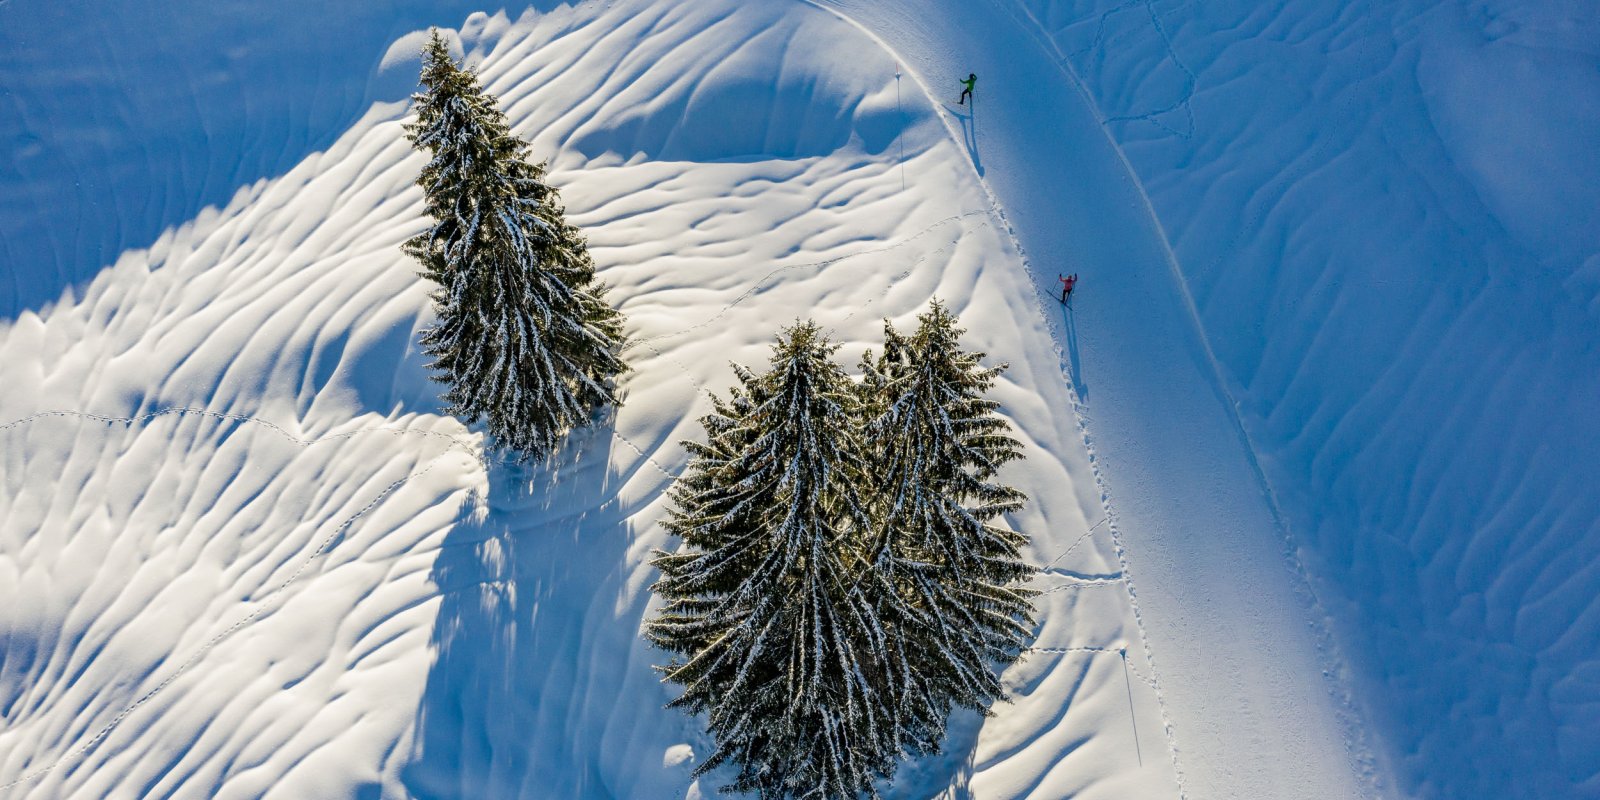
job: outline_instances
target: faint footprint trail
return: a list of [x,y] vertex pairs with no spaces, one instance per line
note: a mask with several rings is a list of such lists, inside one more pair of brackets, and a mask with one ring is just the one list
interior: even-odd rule
[[0,432],[49,418],[77,418],[131,426],[161,416],[198,416],[257,425],[275,433],[302,447],[372,433],[387,433],[398,436],[420,435],[444,439],[450,444],[418,470],[390,483],[365,505],[339,522],[300,563],[290,576],[256,600],[255,609],[206,641],[160,682],[118,713],[91,737],[45,766],[24,774],[0,787],[4,791],[43,777],[71,760],[86,754],[101,742],[131,714],[154,698],[197,663],[210,651],[233,634],[246,627],[276,605],[286,590],[300,578],[348,528],[403,485],[429,472],[450,452],[458,451],[480,461],[480,453],[462,438],[434,431],[411,428],[374,427],[309,439],[299,438],[273,422],[255,417],[191,408],[168,408],[133,417],[119,417],[72,411],[45,411],[0,425]]
[[[1105,123],[1140,121],[1148,122],[1183,139],[1192,138],[1196,123],[1191,102],[1198,79],[1194,72],[1178,57],[1170,37],[1151,0],[1141,0],[1147,12],[1152,26],[1162,42],[1166,57],[1184,74],[1184,83],[1180,98],[1167,106],[1148,112],[1111,116],[1104,119]],[[1184,131],[1165,124],[1157,117],[1180,109],[1184,112],[1186,124]]]
[[[1058,337],[1052,344],[1057,354],[1057,366],[1072,403],[1073,418],[1083,445],[1091,458],[1091,469],[1102,505],[1102,510],[1120,568],[1118,581],[1125,589],[1143,654],[1152,674],[1148,684],[1152,688],[1159,711],[1180,800],[1184,800],[1187,796],[1169,709],[1157,678],[1153,650],[1140,606],[1127,551],[1123,541],[1104,475],[1094,458],[1095,446],[1085,413],[1086,408],[1072,380],[1068,358]],[[1033,291],[1033,312],[1044,329],[1054,330],[1044,303],[1056,301],[1044,290],[1045,278],[1028,255],[992,189],[977,168],[969,164],[977,185],[982,188],[995,228],[1009,238],[1031,280]],[[938,105],[921,76],[914,73],[910,74],[922,90],[924,101],[945,127],[947,136],[958,146],[960,133],[946,115],[937,113]],[[892,53],[892,48],[859,22],[850,21],[872,37],[879,45]],[[823,0],[806,0],[812,5],[843,16],[843,12],[826,4]],[[1033,648],[1034,652],[1056,652],[1050,649]],[[898,54],[894,54],[897,60],[904,63]]]
[[[1156,700],[1177,788],[1179,800],[1186,800],[1187,796],[1174,730],[1164,694],[1158,680],[1153,650],[1140,606],[1127,551],[1118,527],[1109,489],[1098,461],[1094,459],[1095,446],[1084,404],[1072,376],[1070,361],[1059,339],[1053,343],[1057,354],[1057,364],[1061,377],[1072,400],[1072,413],[1082,444],[1091,457],[1091,470],[1102,505],[1103,519],[1093,527],[1106,526],[1120,567],[1116,583],[1123,586],[1127,595],[1145,662],[1152,673],[1146,678],[1127,658],[1125,649],[1120,649],[1125,665],[1151,689]],[[1050,317],[1045,308],[1045,302],[1057,302],[1043,288],[1043,279],[1031,259],[1022,254],[1023,265],[1034,277],[1034,311],[1047,330],[1051,330]],[[1020,255],[1024,252],[1008,222],[1004,228]],[[998,218],[1005,219],[991,190],[983,183]],[[1048,648],[1035,648],[1036,652],[1059,652]],[[1092,652],[1101,653],[1112,652],[1107,649]]]

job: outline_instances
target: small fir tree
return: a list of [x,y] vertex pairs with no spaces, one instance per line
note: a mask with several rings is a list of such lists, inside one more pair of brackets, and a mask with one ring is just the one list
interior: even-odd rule
[[961,350],[956,318],[936,300],[909,340],[886,323],[884,353],[863,358],[862,403],[869,413],[864,432],[876,532],[870,571],[877,614],[892,631],[889,664],[899,742],[910,754],[937,751],[953,705],[984,712],[1003,695],[998,668],[1015,661],[1031,635],[1031,591],[1023,587],[1035,572],[1019,555],[1027,537],[992,523],[1001,514],[1019,508],[1025,499],[1018,490],[993,481],[999,467],[1020,456],[1020,446],[1009,434],[1009,424],[995,412],[997,403],[983,398],[1005,366],[986,368],[980,363],[985,354]]
[[498,446],[529,456],[547,455],[569,429],[587,423],[596,407],[616,403],[610,381],[627,368],[618,357],[623,336],[621,315],[604,301],[605,287],[597,281],[582,233],[567,222],[556,190],[544,181],[544,166],[528,161],[528,145],[513,134],[494,97],[483,91],[474,72],[456,65],[443,38],[435,30],[424,48],[423,91],[414,96],[417,119],[406,127],[412,143],[432,156],[419,178],[434,225],[406,243],[405,250],[422,264],[421,274],[441,285],[433,295],[437,320],[421,336],[437,380],[447,384],[446,409],[471,423],[484,419]]
[[684,540],[679,554],[657,553],[654,562],[663,575],[654,588],[667,602],[646,630],[651,642],[681,656],[663,668],[667,680],[681,685],[684,693],[671,705],[706,714],[718,746],[696,775],[728,762],[739,769],[730,791],[756,791],[761,797],[846,798],[873,793],[873,780],[891,773],[898,753],[890,707],[884,695],[886,636],[860,583],[869,542],[860,536],[867,528],[853,384],[829,358],[837,349],[808,321],[785,330],[774,349],[770,370],[760,376],[736,367],[739,385],[702,420],[708,435],[705,444],[689,443],[692,462],[671,493],[674,504],[666,527]]

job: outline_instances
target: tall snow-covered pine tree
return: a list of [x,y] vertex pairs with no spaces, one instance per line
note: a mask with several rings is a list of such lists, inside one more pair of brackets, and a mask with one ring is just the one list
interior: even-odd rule
[[471,423],[483,419],[498,446],[532,457],[548,454],[571,428],[587,423],[596,407],[616,402],[610,380],[627,368],[619,359],[623,318],[604,301],[605,287],[597,282],[582,234],[565,220],[556,190],[544,181],[544,167],[528,160],[528,145],[513,134],[494,97],[483,91],[474,72],[456,65],[442,36],[435,30],[424,48],[423,91],[415,96],[417,120],[406,127],[412,143],[432,156],[418,180],[435,225],[407,242],[404,249],[422,264],[421,274],[441,285],[433,295],[437,320],[421,336],[437,380],[449,385],[444,397],[450,411]]
[[663,575],[653,589],[667,601],[646,631],[652,643],[679,655],[662,670],[684,693],[671,705],[706,714],[718,748],[697,770],[698,775],[727,762],[739,768],[730,790],[757,792],[763,798],[850,798],[873,793],[873,780],[891,773],[898,750],[882,679],[886,637],[862,591],[867,539],[853,383],[830,358],[836,348],[808,321],[781,333],[767,373],[737,372],[740,385],[703,420],[709,440],[690,444],[691,463],[672,491],[673,508],[666,526],[684,542],[678,554],[658,553],[654,562]]
[[1021,456],[1019,444],[1009,436],[1009,423],[995,413],[998,404],[983,397],[1004,367],[983,367],[984,354],[961,350],[956,318],[936,299],[910,339],[886,324],[884,353],[863,358],[862,402],[869,418],[863,430],[877,531],[871,559],[872,596],[878,615],[892,633],[889,639],[897,737],[908,753],[937,752],[952,705],[983,711],[1003,695],[997,668],[1015,661],[1030,637],[1032,591],[1023,587],[1034,571],[1019,555],[1027,537],[992,523],[1001,514],[1020,507],[1025,498],[1019,491],[992,480],[1000,466]]

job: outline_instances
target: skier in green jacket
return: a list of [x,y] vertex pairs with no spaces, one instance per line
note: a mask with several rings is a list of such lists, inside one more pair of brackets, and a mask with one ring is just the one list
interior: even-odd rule
[[977,79],[975,73],[970,73],[966,79],[959,81],[964,87],[957,104],[964,105],[965,100],[972,96],[975,83]]

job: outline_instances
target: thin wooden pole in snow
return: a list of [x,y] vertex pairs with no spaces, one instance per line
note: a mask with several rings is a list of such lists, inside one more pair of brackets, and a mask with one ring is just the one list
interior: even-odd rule
[[1139,743],[1136,718],[1131,691],[1131,681],[1127,659],[1127,650],[1123,647],[1121,654],[1124,667],[1125,682],[1130,708],[1130,719],[1132,726],[1139,766],[1142,768],[1142,752]]

